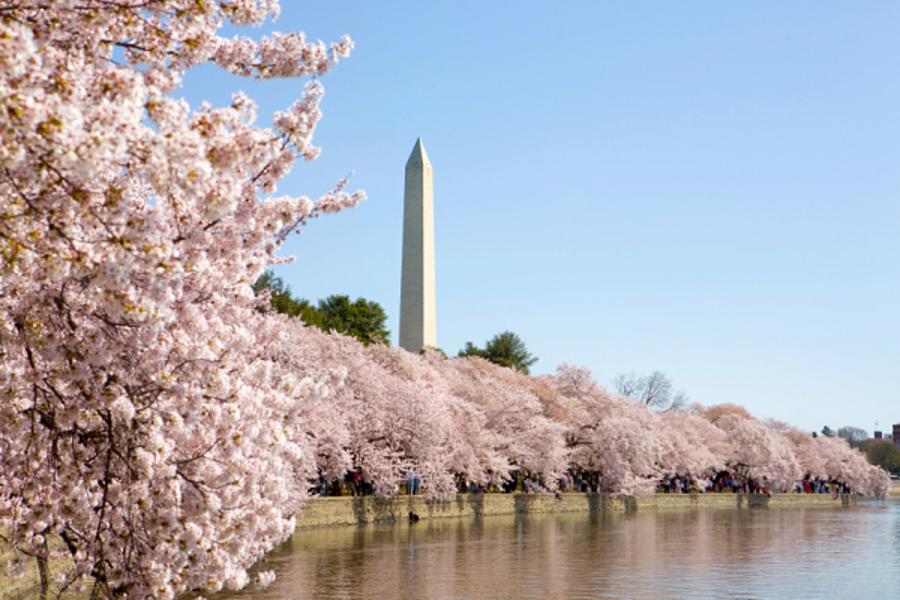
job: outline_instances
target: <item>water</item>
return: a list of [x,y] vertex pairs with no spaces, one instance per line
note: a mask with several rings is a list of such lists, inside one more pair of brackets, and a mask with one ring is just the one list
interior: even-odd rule
[[437,599],[528,598],[900,598],[900,499],[883,502],[868,502],[852,508],[713,510],[674,512],[639,512],[631,515],[581,514],[424,521],[411,525],[334,528],[301,531],[271,556],[265,568],[275,569],[279,578],[267,591],[249,590],[230,598],[292,599],[319,598]]

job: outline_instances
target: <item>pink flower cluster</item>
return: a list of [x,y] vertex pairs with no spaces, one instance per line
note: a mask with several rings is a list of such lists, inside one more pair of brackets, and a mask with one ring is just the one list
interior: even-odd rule
[[[316,468],[316,442],[306,434],[304,410],[327,399],[332,380],[292,374],[280,358],[303,344],[306,333],[260,313],[250,285],[274,258],[283,237],[317,214],[355,205],[363,194],[346,192],[344,181],[321,199],[270,196],[296,159],[315,157],[311,142],[323,89],[318,81],[269,128],[254,127],[255,105],[240,93],[228,107],[192,109],[172,95],[186,70],[209,60],[253,77],[320,76],[353,46],[346,38],[328,48],[297,35],[236,42],[218,36],[222,25],[258,23],[277,12],[277,1],[154,0],[22,2],[0,6],[0,536],[5,550],[14,550],[13,573],[22,555],[47,559],[56,537],[74,565],[61,576],[63,589],[90,579],[107,596],[170,598],[185,590],[239,588],[248,583],[247,568],[288,535]],[[271,581],[271,574],[260,575],[261,586]]]

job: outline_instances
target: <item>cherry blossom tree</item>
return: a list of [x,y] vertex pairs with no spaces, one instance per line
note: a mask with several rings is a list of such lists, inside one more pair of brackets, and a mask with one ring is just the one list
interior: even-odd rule
[[793,444],[794,452],[804,473],[804,476],[808,475],[813,478],[818,478],[822,479],[827,478],[829,474],[826,468],[824,457],[818,438],[813,438],[809,433],[798,430],[789,426],[783,426],[779,428],[784,436]]
[[660,414],[661,438],[663,446],[661,462],[669,475],[686,475],[698,478],[706,471],[711,468],[717,471],[722,470],[726,467],[725,458],[730,452],[730,443],[725,432],[694,411],[665,411]]
[[712,422],[725,432],[730,442],[730,449],[724,457],[726,465],[744,478],[751,478],[764,483],[776,490],[786,491],[791,489],[796,481],[803,477],[801,466],[794,453],[792,444],[782,435],[751,417],[745,416],[739,409],[722,413]]
[[[451,392],[470,410],[477,410],[480,416],[476,422],[465,418],[459,426],[477,422],[488,439],[478,439],[478,451],[491,451],[494,455],[483,457],[484,471],[499,479],[506,479],[511,469],[518,468],[541,476],[549,487],[554,487],[567,467],[567,454],[564,441],[564,426],[545,415],[541,401],[529,388],[530,378],[510,368],[500,366],[478,357],[445,359],[434,351],[426,356],[447,383]],[[485,476],[471,477],[471,470],[466,471],[470,479],[481,481]],[[463,435],[472,440],[472,432],[459,431]]]
[[890,480],[886,472],[879,468],[869,464],[861,451],[851,448],[846,440],[836,437],[821,436],[815,439],[828,477],[849,485],[854,490],[878,497],[883,497],[890,485]]
[[[199,2],[186,0],[47,2],[24,1],[0,5],[0,405],[0,529],[4,546],[47,563],[49,536],[59,536],[74,567],[61,575],[64,588],[92,576],[97,593],[168,599],[183,591],[244,587],[248,568],[293,530],[293,516],[305,496],[304,481],[314,467],[314,449],[293,425],[299,401],[326,398],[328,381],[294,377],[274,357],[279,345],[303,343],[283,338],[280,322],[258,312],[251,287],[287,235],[314,216],[354,205],[363,196],[345,192],[343,183],[320,199],[271,196],[297,158],[314,159],[319,151],[312,143],[323,90],[318,78],[352,48],[349,38],[330,45],[306,40],[302,34],[274,35],[258,40],[220,37],[220,27],[257,24],[278,12],[277,2]],[[192,109],[172,95],[187,70],[210,61],[235,74],[259,78],[311,76],[302,97],[274,118],[273,128],[254,127],[255,105],[245,94],[236,93],[229,107]]]
[[605,492],[643,494],[652,492],[664,472],[662,456],[663,449],[658,417],[645,406],[626,398],[610,394],[596,383],[587,369],[561,365],[554,380],[560,396],[556,400],[565,414],[566,436],[572,464],[578,469],[597,476],[598,490]]
[[340,361],[351,357],[346,388],[342,394],[349,402],[350,409],[345,412],[350,430],[352,454],[357,465],[365,469],[384,490],[394,491],[411,468],[423,482],[424,491],[430,495],[443,496],[454,492],[452,457],[447,451],[453,444],[453,411],[441,386],[441,381],[423,359],[407,352],[377,344],[364,348],[354,340],[344,338],[345,345],[339,353]]

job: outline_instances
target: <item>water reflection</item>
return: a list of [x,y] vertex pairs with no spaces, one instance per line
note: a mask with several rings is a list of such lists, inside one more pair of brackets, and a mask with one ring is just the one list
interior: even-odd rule
[[237,596],[274,599],[317,598],[597,598],[721,597],[760,598],[897,597],[900,586],[900,501],[840,509],[705,510],[674,512],[640,512],[631,515],[579,514],[538,517],[492,517],[476,520],[436,520],[407,525],[301,531],[270,557],[269,564],[279,575],[276,585],[263,592],[251,590]]

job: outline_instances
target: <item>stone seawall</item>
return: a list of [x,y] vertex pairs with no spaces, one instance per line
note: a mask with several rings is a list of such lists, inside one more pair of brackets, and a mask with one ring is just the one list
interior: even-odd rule
[[857,504],[856,495],[843,495],[835,499],[829,494],[779,494],[770,498],[763,495],[739,495],[727,493],[705,494],[659,494],[641,497],[614,495],[567,493],[557,497],[552,494],[460,494],[450,500],[429,500],[422,496],[367,497],[337,497],[315,498],[306,504],[297,524],[299,528],[407,521],[410,511],[422,519],[473,517],[519,514],[536,514],[582,512],[632,512],[638,510],[677,510],[709,508],[724,509],[802,507],[840,507]]

